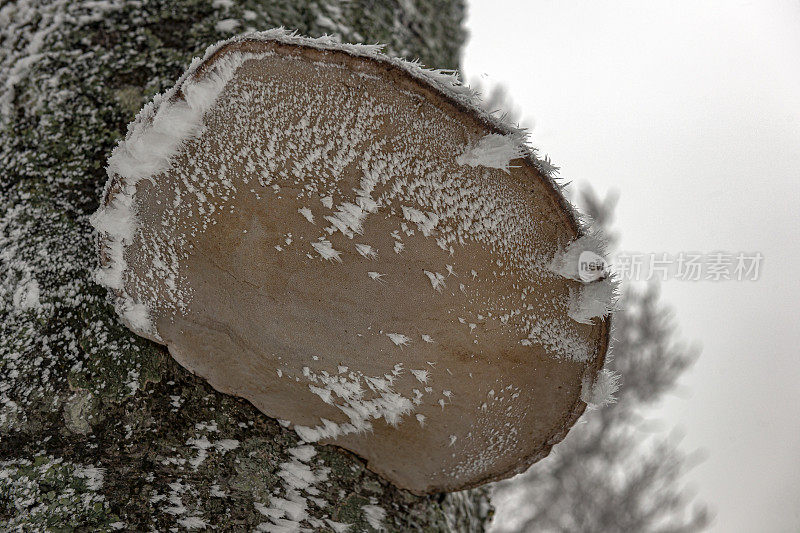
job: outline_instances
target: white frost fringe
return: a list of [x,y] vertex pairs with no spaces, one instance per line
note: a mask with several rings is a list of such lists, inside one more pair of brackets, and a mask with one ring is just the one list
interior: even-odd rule
[[595,281],[570,290],[568,315],[577,322],[585,324],[591,324],[594,317],[605,317],[613,311],[616,305],[617,297],[617,284],[615,279],[608,278]]
[[587,251],[592,252],[601,257],[605,256],[605,241],[599,232],[583,236],[573,241],[563,250],[559,249],[555,254],[548,268],[553,272],[563,277],[581,282],[581,286],[571,289],[567,304],[568,308],[568,315],[578,323],[591,324],[593,318],[607,316],[615,309],[618,296],[619,281],[613,275],[587,283],[581,280],[578,268],[581,254]]
[[592,408],[599,408],[616,402],[614,395],[619,389],[621,376],[615,372],[607,369],[603,369],[598,373],[594,382],[587,378],[582,382],[581,400],[588,404]]
[[508,173],[511,160],[520,158],[525,156],[524,143],[524,136],[518,134],[512,135],[488,134],[483,137],[472,147],[456,158],[456,162],[461,165],[468,165],[473,167],[482,166],[500,169]]

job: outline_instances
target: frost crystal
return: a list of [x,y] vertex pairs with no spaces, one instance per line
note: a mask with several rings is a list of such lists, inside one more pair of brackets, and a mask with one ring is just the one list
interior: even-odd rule
[[356,244],[355,246],[358,253],[362,256],[367,258],[374,259],[377,257],[377,251],[371,246],[367,244]]
[[605,253],[605,244],[601,239],[596,236],[590,235],[585,235],[571,242],[564,251],[558,251],[554,256],[549,267],[551,271],[567,278],[580,281],[580,278],[578,270],[580,257],[583,252],[588,251],[603,257]]
[[586,284],[571,290],[568,313],[571,318],[577,322],[587,324],[591,324],[594,317],[605,317],[614,309],[616,298],[616,285],[612,280],[607,278]]
[[444,280],[444,276],[437,272],[430,272],[425,269],[424,274],[429,278],[432,288],[440,293],[445,286]]
[[299,210],[297,211],[306,218],[310,223],[314,223],[314,218],[313,214],[309,208],[305,207],[297,209]]
[[581,395],[581,400],[595,408],[604,406],[616,402],[614,395],[619,389],[620,385],[621,376],[613,371],[606,369],[602,369],[598,374],[593,384],[590,379],[584,380]]
[[480,139],[475,145],[456,158],[457,163],[474,167],[481,166],[500,169],[508,172],[511,160],[523,157],[527,154],[521,136],[515,135],[488,134]]
[[407,346],[411,339],[407,336],[403,334],[395,333],[389,333],[387,335],[395,345]]
[[334,249],[333,248],[331,242],[323,239],[317,242],[312,243],[312,246],[323,259],[336,261],[341,262],[340,252]]

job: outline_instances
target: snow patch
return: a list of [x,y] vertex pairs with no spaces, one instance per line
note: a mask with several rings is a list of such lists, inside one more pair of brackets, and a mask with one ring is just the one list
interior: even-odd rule
[[385,531],[386,529],[383,524],[386,517],[386,511],[378,505],[363,505],[361,508],[369,525],[373,528],[379,531]]
[[74,475],[85,480],[87,488],[93,491],[97,491],[102,488],[104,480],[105,469],[103,468],[91,466],[77,466],[74,471]]
[[325,523],[326,523],[333,529],[334,533],[347,533],[353,525],[334,521],[330,519],[325,519]]
[[336,230],[338,230],[348,237],[352,239],[354,235],[363,233],[363,222],[366,217],[368,212],[358,205],[349,202],[345,202],[337,207],[337,211],[332,215],[325,216],[324,219],[330,222]]
[[429,374],[429,371],[425,370],[410,370],[410,371],[416,378],[419,382],[423,383],[427,383]]
[[371,271],[367,272],[367,274],[370,279],[383,282],[382,278],[386,275],[381,273],[373,271]]
[[123,295],[116,303],[115,309],[118,314],[129,327],[135,331],[148,333],[152,335],[156,334],[155,329],[151,320],[149,309],[144,303],[134,301],[134,300],[126,295]]
[[371,259],[377,258],[377,251],[371,246],[367,244],[355,244],[356,249],[358,253],[364,257]]
[[510,160],[524,157],[527,152],[521,135],[505,135],[492,133],[484,136],[473,146],[468,148],[456,158],[456,163],[474,167],[481,166],[500,169],[509,173]]
[[424,269],[424,274],[429,278],[432,288],[438,292],[442,292],[443,288],[446,286],[444,281],[444,277],[441,273],[437,272],[431,272]]
[[233,31],[240,26],[240,22],[236,19],[231,18],[218,21],[215,25],[215,29],[219,32],[225,33],[229,33]]
[[[314,468],[308,463],[316,456],[316,451],[313,446],[304,444],[288,450],[292,460],[280,464],[279,477],[284,480],[283,489],[285,497],[279,497],[277,492],[270,498],[269,507],[260,502],[254,502],[255,509],[270,521],[258,524],[257,531],[282,532],[311,531],[302,526],[304,521],[318,529],[323,522],[309,515],[308,506],[309,500],[319,504],[320,500],[314,496],[321,494],[314,484],[327,481],[330,469],[324,466]],[[342,531],[346,531],[347,524],[341,524],[337,522],[337,526],[343,527]]]
[[388,333],[387,335],[394,344],[400,346],[407,346],[411,340],[408,336],[398,333]]
[[322,239],[317,242],[312,243],[312,246],[322,258],[331,261],[342,262],[342,259],[340,257],[341,252],[334,249],[332,245],[327,239]]
[[33,278],[29,278],[22,281],[18,286],[13,296],[13,304],[15,308],[21,311],[36,310],[42,310],[40,299],[40,289],[37,280]]
[[305,217],[307,221],[313,224],[314,222],[314,217],[312,212],[309,208],[305,207],[303,207],[298,209],[298,211],[301,215]]
[[[320,424],[314,427],[295,425],[295,432],[306,442],[315,442],[321,439],[335,439],[342,435],[372,431],[372,421],[383,418],[387,424],[397,426],[405,415],[412,412],[415,402],[393,390],[392,385],[394,378],[402,373],[402,364],[397,364],[391,373],[383,376],[365,376],[359,372],[353,371],[348,374],[331,375],[326,372],[316,373],[305,367],[302,375],[311,382],[313,392],[344,413],[350,421],[342,423],[337,423],[325,418],[320,418]],[[367,397],[368,392],[373,392],[372,398]]]
[[307,462],[311,460],[316,454],[316,450],[313,446],[309,445],[302,445],[296,447],[289,450],[289,453],[294,457],[303,462]]
[[188,529],[204,529],[208,527],[208,523],[200,517],[196,516],[190,516],[178,520],[178,524]]
[[405,218],[411,222],[416,223],[422,235],[428,237],[439,222],[439,217],[434,213],[424,213],[414,208],[406,206],[402,206],[402,211]]

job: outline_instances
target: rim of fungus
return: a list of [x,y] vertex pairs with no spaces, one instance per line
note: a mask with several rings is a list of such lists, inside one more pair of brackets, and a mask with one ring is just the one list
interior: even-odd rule
[[[433,75],[443,75],[441,71],[424,70],[419,64],[391,57],[379,52],[377,46],[343,45],[325,37],[314,39],[302,37],[281,28],[253,34],[245,34],[210,46],[202,59],[196,59],[174,86],[163,95],[164,101],[173,102],[184,99],[182,88],[186,82],[200,80],[215,62],[229,54],[238,52],[253,53],[273,52],[284,55],[301,55],[322,59],[331,64],[345,65],[354,70],[377,70],[382,77],[405,85],[437,107],[451,115],[453,110],[462,117],[466,115],[475,122],[473,129],[483,128],[491,133],[503,135],[524,134],[525,130],[504,123],[478,106],[475,92],[465,95],[448,90],[443,84],[436,83]],[[563,440],[587,407],[579,392],[570,411],[565,414],[541,446],[519,460],[517,464],[501,472],[467,483],[455,490],[465,490],[510,477],[525,471],[533,464],[548,456],[553,447]],[[544,181],[548,198],[560,218],[575,234],[573,240],[589,234],[587,227],[581,222],[581,216],[569,200],[561,193],[562,189],[555,177],[545,170],[546,164],[537,159],[535,150],[522,140],[520,145],[526,154],[518,159]],[[588,379],[593,384],[599,371],[604,367],[609,350],[613,327],[611,313],[593,325],[591,338],[599,342],[599,350],[593,359],[587,362],[582,374],[582,383]],[[106,207],[125,186],[124,178],[112,173],[107,181],[101,201]],[[98,234],[97,245],[100,266],[107,265],[109,260],[103,235]],[[335,441],[328,443],[357,457],[372,471],[381,474],[370,467],[369,461],[354,452],[341,447]],[[135,120],[151,122],[158,109],[154,108],[149,116],[140,111]],[[124,289],[111,289],[118,298],[124,294]],[[418,494],[428,494],[442,491],[423,492],[405,489]]]

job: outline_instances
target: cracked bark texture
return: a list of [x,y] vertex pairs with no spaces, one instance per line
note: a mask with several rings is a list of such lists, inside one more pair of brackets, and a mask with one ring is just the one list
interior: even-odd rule
[[[0,531],[162,531],[211,528],[221,531],[252,531],[268,521],[257,505],[286,495],[280,465],[292,459],[287,451],[299,444],[296,435],[243,400],[220,394],[172,360],[163,348],[133,335],[118,322],[106,292],[90,279],[96,264],[94,238],[87,217],[96,209],[106,177],[105,160],[140,107],[172,84],[206,46],[238,32],[284,26],[310,36],[337,34],[344,41],[388,44],[387,52],[417,59],[432,67],[455,68],[463,39],[463,2],[439,0],[333,1],[304,0],[248,1],[113,1],[24,0],[0,4]],[[373,531],[362,506],[378,505],[388,513],[382,523],[388,531],[482,531],[491,513],[485,489],[422,498],[397,489],[365,469],[358,458],[334,446],[318,446],[313,468],[329,470],[328,481],[317,484],[319,502],[309,505],[304,528],[333,531],[324,518],[351,525],[350,531]]]

